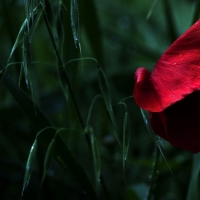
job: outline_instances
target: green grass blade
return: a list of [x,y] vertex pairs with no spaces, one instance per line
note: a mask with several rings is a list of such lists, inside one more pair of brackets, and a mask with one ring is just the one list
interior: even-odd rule
[[93,187],[93,186],[87,176],[84,169],[83,168],[70,151],[68,147],[64,144],[63,140],[58,136],[56,140],[55,155],[56,156],[54,156],[59,164],[71,174],[77,182],[88,195],[89,196],[93,199],[95,199],[96,195],[96,193]]
[[94,102],[95,103],[97,99],[101,97],[100,95],[96,95],[92,101],[92,102],[89,109],[88,116],[86,122],[86,128],[89,124],[89,123],[91,116],[92,110],[94,106]]
[[152,13],[156,6],[159,0],[154,0],[154,2],[152,4],[151,8],[150,8],[146,17],[147,20],[151,17]]
[[[50,26],[51,30],[53,34],[54,38],[55,41],[58,42],[58,36],[56,24],[57,19],[56,21],[57,17],[58,19],[57,12],[54,12],[52,2],[49,0],[44,0],[44,5],[43,9],[45,9],[45,13]],[[54,2],[55,4],[55,1]]]
[[128,112],[125,112],[124,118],[123,129],[123,148],[122,146],[123,152],[123,172],[125,172],[125,162],[127,158],[129,148],[130,138],[130,121],[129,117]]
[[[28,22],[32,23],[31,22],[33,19],[33,15],[31,15],[31,14],[34,9],[34,0],[24,0],[25,7],[26,17],[28,21]],[[27,27],[29,31],[29,23],[27,23]]]
[[30,41],[32,41],[32,38],[35,32],[40,25],[41,24],[41,20],[42,12],[40,8],[42,7],[38,6],[33,10],[33,18],[30,30],[29,29],[29,33]]
[[70,0],[70,10],[71,24],[72,32],[74,41],[76,48],[80,46],[79,39],[79,15],[78,4],[77,0]]
[[170,171],[172,175],[173,175],[172,171],[164,155],[162,150],[163,146],[163,144],[159,136],[157,136],[154,132],[152,128],[149,120],[149,116],[148,112],[144,110],[141,108],[140,107],[141,113],[146,127],[148,131],[148,132],[152,138],[160,152],[162,156]]
[[62,90],[66,100],[67,100],[68,103],[69,100],[69,91],[68,82],[65,75],[65,70],[61,67],[58,65],[57,66],[57,71],[60,84]]
[[62,15],[63,14],[62,12],[62,8],[63,4],[60,2],[58,5],[58,14],[56,22],[57,28],[57,32],[59,40],[58,41],[58,51],[60,52],[60,56],[62,59],[64,54],[65,56],[66,52],[66,48],[64,48],[65,37],[66,33],[64,27],[64,23]]
[[[23,74],[24,73],[25,75],[26,86],[31,88],[31,82],[30,78],[29,71],[31,64],[31,52],[30,47],[32,38],[35,32],[37,27],[38,27],[42,12],[40,11],[38,15],[39,7],[36,7],[33,11],[31,15],[32,16],[31,19],[26,19],[21,27],[15,42],[13,46],[9,57],[7,63],[8,63],[7,67],[9,66],[9,62],[12,56],[18,45],[22,42],[22,61],[19,79],[19,85]],[[29,20],[31,20],[31,23],[29,23]]]
[[42,178],[41,185],[42,186],[44,180],[47,173],[49,169],[54,155],[55,149],[55,138],[53,138],[48,147],[46,152],[44,162],[44,166]]
[[106,104],[107,109],[111,111],[112,113],[112,110],[111,99],[109,90],[108,85],[107,79],[102,69],[100,67],[98,70],[98,75],[101,91]]
[[[49,23],[46,16],[45,12],[43,10],[43,15],[44,19],[49,35],[50,36],[53,47],[58,61],[57,67],[58,71],[59,80],[61,84],[61,87],[67,100],[68,100],[68,90],[70,94],[76,110],[80,123],[83,129],[85,128],[85,126],[79,110],[78,105],[75,98],[74,93],[71,86],[67,73],[64,67],[62,59],[57,48],[57,46],[53,36],[53,34],[50,27]],[[86,138],[89,145],[89,140],[86,135]]]
[[[82,52],[80,40],[79,27],[79,13],[78,4],[77,0],[70,0],[70,11],[71,23],[72,33],[74,41],[76,48],[79,48],[81,59],[82,57]],[[83,61],[82,63],[82,69],[83,67]]]
[[158,167],[160,160],[160,155],[161,155],[159,151],[159,149],[156,145],[155,148],[155,153],[153,166],[152,171],[150,177],[149,185],[149,189],[148,191],[147,198],[145,199],[150,200],[152,200],[155,195],[155,190],[156,180],[158,173],[157,174],[158,168]]
[[31,57],[30,42],[29,34],[25,32],[24,35],[23,39],[22,54],[22,60],[23,58],[22,64],[22,68],[24,71],[25,79],[27,87],[29,88],[31,84],[29,73],[29,70],[31,66]]
[[110,93],[109,91],[107,79],[102,69],[100,67],[98,70],[98,76],[101,92],[106,106],[107,112],[108,110],[109,117],[111,121],[113,128],[113,132],[114,136],[120,147],[121,147],[121,143],[119,139],[117,131],[117,127],[116,123],[115,118],[112,107]]
[[149,113],[141,108],[140,108],[143,119],[146,127],[148,131],[148,132],[157,146],[159,148],[161,153],[163,154],[162,151],[163,145],[161,139],[160,141],[160,137],[155,134],[151,126],[149,119]]
[[[39,6],[37,6],[32,12],[30,15],[31,15],[31,18],[29,20],[27,17],[27,24],[28,28],[26,27],[24,31],[22,49],[22,62],[19,79],[19,86],[23,74],[24,72],[25,77],[25,81],[28,89],[29,87],[31,91],[32,94],[33,92],[32,87],[32,83],[30,74],[31,62],[32,55],[31,54],[31,46],[32,38],[39,24],[39,22],[41,18],[42,13],[43,12],[39,11]],[[30,21],[31,19],[31,23]]]
[[100,95],[96,95],[92,101],[92,102],[89,109],[88,116],[86,122],[86,127],[84,131],[86,135],[89,135],[91,145],[91,152],[92,152],[94,167],[95,175],[96,191],[98,196],[100,193],[100,182],[102,187],[102,188],[104,192],[107,197],[107,199],[109,199],[109,195],[105,183],[103,175],[101,173],[101,166],[100,157],[99,148],[96,139],[94,135],[94,132],[92,128],[89,124],[90,124],[91,114],[92,116],[92,110],[97,99],[103,97]]
[[200,153],[199,153],[195,155],[194,154],[193,161],[193,166],[191,178],[188,190],[187,199],[188,200],[199,200],[200,198],[200,193],[199,189],[200,185]]
[[24,33],[25,28],[27,23],[27,19],[26,18],[22,25],[20,29],[14,44],[13,46],[7,62],[9,63],[10,60],[14,52],[18,46],[22,41]]
[[94,134],[93,128],[91,126],[87,126],[89,127],[86,127],[87,132],[89,132],[90,136],[91,145],[92,151],[93,160],[95,176],[96,190],[98,196],[100,192],[100,181],[101,169],[100,154],[98,145],[95,137]]
[[[31,41],[34,34],[38,25],[38,23],[40,19],[41,15],[41,10],[39,14],[38,13],[39,6],[35,8],[30,15],[32,16],[31,19],[29,19],[27,17],[27,25],[25,29],[24,30],[23,37],[22,54],[22,64],[20,76],[19,81],[20,82],[22,75],[22,71],[24,71],[25,79],[26,84],[28,88],[30,87],[32,92],[32,85],[30,75],[29,73],[31,65]],[[28,29],[27,27],[28,25]],[[31,20],[31,23],[30,21]]]
[[37,144],[37,140],[36,138],[30,150],[27,162],[26,164],[25,173],[23,185],[21,196],[22,198],[25,189],[26,189],[29,183],[31,176],[34,166],[35,158],[36,160]]
[[152,128],[149,120],[149,116],[148,112],[144,110],[141,108],[140,108],[143,119],[146,127],[150,135],[156,144],[157,143],[159,145],[162,143],[156,142],[157,139],[155,134]]
[[44,162],[43,177],[42,175],[41,187],[43,183],[43,182],[48,171],[50,167],[52,160],[54,156],[55,151],[55,147],[56,137],[59,132],[65,129],[63,128],[59,129],[58,129],[55,134],[50,143],[48,146],[45,156]]
[[[56,140],[55,147],[55,152],[54,157],[59,164],[65,169],[68,171],[70,175],[74,177],[75,181],[81,186],[83,190],[87,192],[88,196],[95,200],[96,194],[92,185],[86,174],[85,170],[83,168],[74,156],[68,147],[63,141],[59,135],[58,135]],[[7,88],[18,104],[26,116],[30,121],[32,126],[35,130],[37,132],[38,132],[47,127],[52,127],[51,123],[50,123],[29,97],[25,94],[22,89],[15,84],[8,74],[3,74],[2,72],[1,80]],[[50,140],[55,134],[55,130],[51,129],[46,129],[44,135],[44,133],[40,135],[39,139],[38,139],[45,148],[48,148],[49,142],[50,144]]]

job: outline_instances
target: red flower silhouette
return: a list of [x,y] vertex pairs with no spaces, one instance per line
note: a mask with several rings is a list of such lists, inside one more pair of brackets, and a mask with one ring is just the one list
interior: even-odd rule
[[149,111],[150,115],[150,122],[155,133],[170,142],[172,145],[182,149],[188,150],[194,153],[200,152],[200,20],[199,20],[174,42],[159,59],[151,73],[144,68],[138,68],[134,75],[135,85],[133,95],[137,104],[143,109]]

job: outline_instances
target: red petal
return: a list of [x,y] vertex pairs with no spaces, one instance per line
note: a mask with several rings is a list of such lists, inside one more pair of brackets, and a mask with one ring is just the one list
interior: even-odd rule
[[200,122],[199,118],[200,108],[200,91],[198,90],[189,95],[185,98],[169,107],[162,112],[154,113],[150,113],[151,118],[150,119],[152,127],[155,133],[170,142],[172,145],[185,150],[188,150],[194,153],[200,152]]
[[[140,68],[136,71],[135,78],[136,83],[134,90],[134,96],[136,101],[139,106],[146,110],[153,112],[158,112],[162,111],[169,106],[182,99],[187,95],[191,93],[196,90],[200,89],[200,19],[195,24],[176,40],[167,50],[161,57],[156,64],[151,75],[147,75],[144,68]],[[147,87],[143,87],[148,85],[148,92]],[[137,79],[139,75],[140,79]]]
[[134,75],[135,82],[134,93],[133,95],[136,102],[140,107],[146,110],[154,112],[155,111],[156,113],[156,110],[160,110],[162,109],[156,97],[156,92],[152,83],[150,79],[151,73],[144,68],[138,68]]

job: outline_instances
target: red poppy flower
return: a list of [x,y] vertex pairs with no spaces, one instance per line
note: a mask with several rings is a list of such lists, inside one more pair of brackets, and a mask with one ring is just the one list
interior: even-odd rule
[[200,152],[200,19],[172,44],[161,57],[156,64],[151,74],[146,68],[138,68],[134,75],[135,85],[133,95],[137,104],[143,109],[149,111],[151,125],[155,133],[171,143],[172,145],[185,150],[188,150],[194,153]]

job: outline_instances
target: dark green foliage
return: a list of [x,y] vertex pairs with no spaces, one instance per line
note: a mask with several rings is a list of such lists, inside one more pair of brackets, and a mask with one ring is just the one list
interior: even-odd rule
[[[141,200],[147,198],[151,199],[166,200],[174,199],[181,200],[187,196],[187,200],[198,199],[199,171],[199,156],[196,155],[192,173],[192,155],[187,152],[174,148],[164,141],[164,149],[159,139],[155,138],[148,124],[148,116],[143,113],[143,117],[132,96],[133,86],[133,74],[137,67],[143,66],[152,69],[156,61],[173,40],[186,30],[199,15],[199,1],[163,0],[148,1],[134,0],[119,0],[113,1],[99,0],[20,0],[10,1],[2,0],[0,4],[0,13],[1,17],[0,28],[0,101],[0,157],[1,169],[0,173],[1,191],[0,200],[15,199],[71,199],[75,200],[94,199]],[[146,120],[147,131],[144,121],[146,116]],[[155,143],[159,149],[155,149]],[[192,177],[189,187],[191,173]]]

